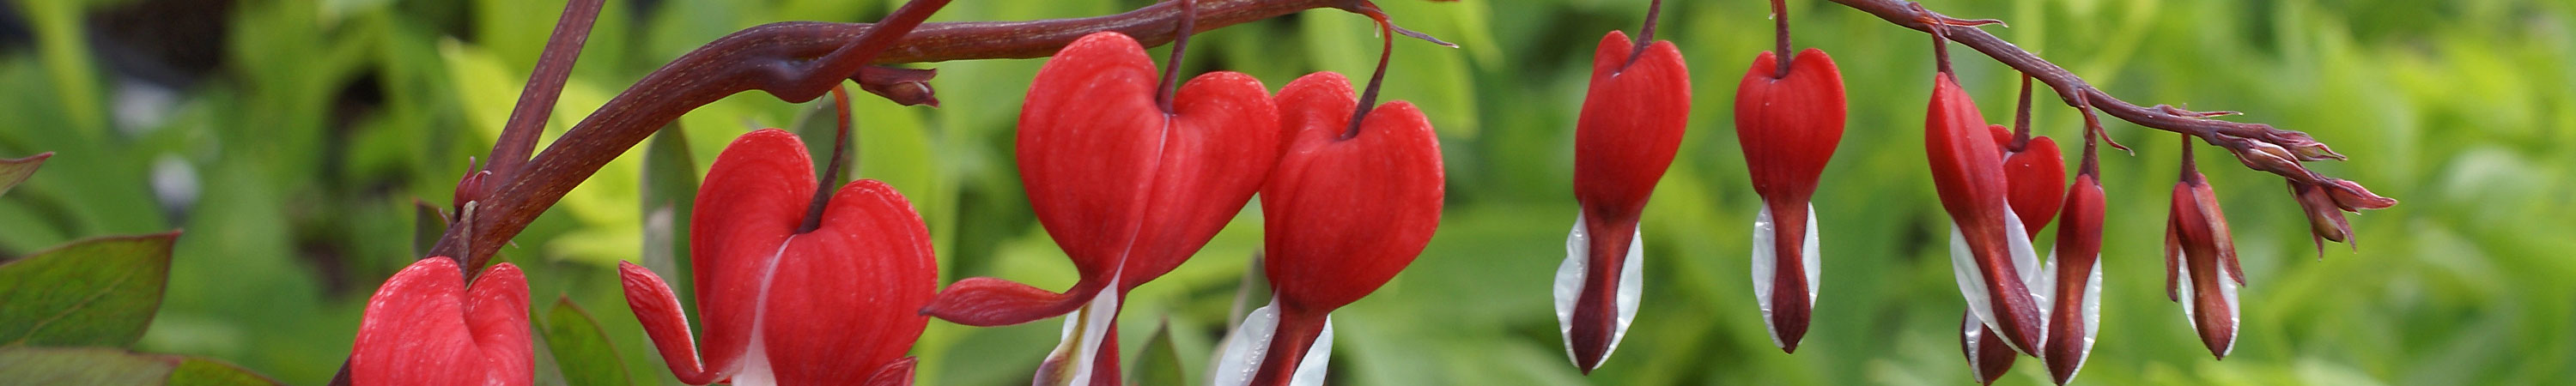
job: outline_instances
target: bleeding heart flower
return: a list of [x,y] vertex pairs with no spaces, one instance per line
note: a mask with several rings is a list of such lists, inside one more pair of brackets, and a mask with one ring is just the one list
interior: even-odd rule
[[2044,284],[2038,287],[2052,289],[2048,337],[2041,354],[2056,382],[2062,385],[2071,381],[2086,359],[2098,333],[2102,279],[2099,262],[2106,199],[2098,180],[2089,172],[2078,175],[2070,193],[2065,196],[2055,249],[2042,276]]
[[[738,385],[797,384],[905,385],[911,381],[913,359],[904,356],[927,323],[916,311],[932,297],[938,271],[926,227],[907,200],[883,182],[862,179],[841,187],[818,213],[809,213],[819,186],[804,144],[792,134],[777,129],[765,129],[742,135],[717,156],[695,200],[691,234],[692,263],[704,346],[696,345],[678,300],[664,280],[641,266],[619,264],[628,303],[676,378],[693,386],[724,381]],[[808,215],[820,215],[813,228],[803,230]]]
[[2045,316],[2026,283],[2037,276],[2037,259],[2022,223],[2007,201],[2009,191],[2001,157],[2003,152],[1994,146],[1988,127],[1971,100],[1949,73],[1938,73],[1927,116],[1926,145],[1936,190],[1953,221],[1952,250],[1954,273],[1971,311],[1988,327],[2000,332],[2004,343],[2017,351],[2031,353],[2045,332],[2041,327]]
[[[2245,281],[2223,213],[2207,180],[2186,161],[2182,179],[2174,187],[2166,241],[2169,297],[2183,305],[2185,316],[2214,356],[2223,359],[2232,349],[2239,323],[2238,289]],[[2192,153],[2187,149],[2183,155],[2187,161]]]
[[1818,241],[1811,200],[1823,170],[1835,150],[1844,129],[1846,106],[1843,84],[1836,66],[1822,50],[1811,48],[1798,53],[1784,77],[1774,52],[1766,51],[1758,55],[1737,88],[1735,111],[1736,128],[1755,191],[1763,198],[1764,204],[1755,221],[1751,267],[1756,299],[1775,346],[1793,353],[1808,327],[1820,276]]
[[1278,160],[1279,116],[1263,84],[1250,76],[1233,72],[1211,72],[1181,85],[1167,112],[1156,103],[1158,73],[1142,47],[1124,34],[1103,32],[1087,35],[1068,45],[1042,66],[1027,95],[1019,121],[1016,157],[1034,214],[1079,270],[1080,280],[1062,294],[998,278],[976,277],[953,283],[920,312],[960,324],[986,326],[1017,324],[1085,310],[1069,320],[1065,340],[1041,371],[1041,380],[1063,380],[1078,384],[1112,384],[1117,377],[1090,377],[1090,372],[1117,374],[1114,320],[1122,293],[1172,270],[1198,250],[1246,205]]
[[348,364],[351,384],[373,386],[402,385],[528,385],[534,382],[532,348],[528,319],[528,290],[524,276],[512,263],[501,263],[484,271],[469,287],[454,259],[442,256],[421,259],[388,279],[368,301]]
[[1558,270],[1554,290],[1561,331],[1577,367],[1588,373],[1613,351],[1636,312],[1641,273],[1642,240],[1637,226],[1650,193],[1673,159],[1687,124],[1690,96],[1687,68],[1677,48],[1667,40],[1639,46],[1621,32],[1611,31],[1598,44],[1589,91],[1579,117],[1576,138],[1574,188],[1582,210],[1567,240],[1568,256]]
[[1357,104],[1350,83],[1339,73],[1321,72],[1302,77],[1285,86],[1278,96],[1286,147],[1261,194],[1266,232],[1264,270],[1274,290],[1273,304],[1255,310],[1229,340],[1216,373],[1218,385],[1320,384],[1330,348],[1328,314],[1371,293],[1406,267],[1424,248],[1438,225],[1443,202],[1444,178],[1438,141],[1429,121],[1414,105],[1399,100],[1370,110],[1356,128],[1350,125]]
[[[2023,226],[2023,235],[2033,239],[2052,221],[2065,195],[2064,166],[2059,148],[2050,137],[2039,136],[2024,140],[2019,150],[2013,149],[2016,134],[2000,125],[1988,125],[1998,148],[2004,151],[2003,168],[2007,186],[2007,203]],[[1967,331],[1962,337],[1963,350],[1967,351],[1976,377],[1989,385],[2011,367],[2015,353],[2008,345],[1987,344],[1986,337],[2000,336],[1975,321],[1974,314],[1969,312],[1962,329]],[[2028,269],[2036,264],[2015,260],[2028,285],[2036,291],[2045,291],[2048,274]],[[2046,293],[2039,293],[2038,300],[2045,303],[2048,298]]]
[[2065,165],[2058,145],[2047,136],[2032,137],[2019,151],[2007,147],[2003,162],[2008,188],[2008,203],[2025,227],[2025,232],[2034,238],[2056,215],[2067,191]]

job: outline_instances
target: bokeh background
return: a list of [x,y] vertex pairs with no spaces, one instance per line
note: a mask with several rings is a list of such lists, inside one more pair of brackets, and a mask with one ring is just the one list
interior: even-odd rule
[[[2102,165],[2110,203],[2101,339],[2079,381],[2100,384],[2553,384],[2576,378],[2576,169],[2576,4],[2560,1],[2277,0],[2058,1],[1932,0],[1928,6],[1955,16],[2009,20],[1989,29],[2133,102],[2248,112],[2241,119],[2309,132],[2353,159],[2309,165],[2405,203],[2352,217],[2360,249],[2330,244],[2319,259],[2282,181],[2205,150],[2200,158],[2227,210],[2246,269],[2242,335],[2233,356],[2213,362],[2161,288],[2161,229],[2178,157],[2175,136],[2113,120],[2108,131],[2137,153],[2106,152]],[[1960,384],[1971,382],[1956,344],[1961,303],[1941,240],[1947,225],[1925,172],[1919,132],[1932,70],[1926,36],[1825,1],[1791,1],[1798,44],[1834,54],[1850,89],[1851,124],[1818,194],[1825,272],[1814,327],[1800,353],[1784,355],[1770,345],[1747,284],[1748,230],[1757,208],[1731,128],[1732,86],[1772,37],[1763,1],[1671,2],[1659,37],[1679,43],[1694,73],[1692,128],[1647,210],[1645,307],[1620,350],[1587,379],[1566,360],[1550,306],[1549,282],[1576,211],[1570,192],[1571,134],[1593,46],[1605,31],[1637,29],[1646,0],[1381,1],[1401,25],[1460,43],[1458,50],[1399,40],[1384,96],[1422,104],[1441,134],[1450,192],[1440,232],[1406,274],[1340,313],[1332,383],[1356,385]],[[0,12],[0,156],[58,152],[34,179],[0,200],[0,256],[16,256],[75,238],[183,228],[166,302],[139,350],[212,356],[297,384],[322,384],[346,355],[367,295],[413,257],[414,199],[444,206],[469,159],[488,150],[562,5],[562,0],[11,0]],[[1030,216],[1011,156],[1015,112],[1040,59],[930,63],[944,108],[906,107],[858,97],[859,177],[888,180],[913,200],[935,235],[944,280],[992,275],[1059,289],[1073,281],[1071,266]],[[537,311],[563,298],[595,314],[637,384],[674,384],[619,296],[613,263],[649,255],[641,149],[609,165],[503,250],[530,273]],[[770,21],[875,21],[895,4],[868,0],[611,0],[551,122],[556,133],[659,64],[725,33]],[[1122,325],[1130,354],[1165,320],[1190,378],[1201,379],[1262,233],[1256,204],[1181,269],[1134,292]],[[1247,71],[1274,88],[1308,71],[1367,72],[1378,44],[1365,17],[1319,10],[1221,29],[1193,41],[1189,71]],[[923,385],[1020,385],[1056,339],[1057,322],[977,329],[935,321],[916,347]],[[719,101],[681,120],[698,170],[732,137],[757,127],[796,127],[821,104],[794,105],[755,92]],[[933,21],[1016,20],[1104,15],[1148,4],[1144,0],[958,1]],[[1958,49],[1959,72],[1991,120],[2009,117],[2016,77],[2005,67]],[[2079,118],[2042,89],[2037,132],[2073,142]],[[2045,369],[2026,357],[2002,384],[2045,384]],[[541,380],[562,382],[544,363]]]

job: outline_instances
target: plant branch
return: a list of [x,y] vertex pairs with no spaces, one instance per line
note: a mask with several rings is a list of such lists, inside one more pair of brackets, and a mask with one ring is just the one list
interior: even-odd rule
[[[2144,127],[2190,135],[2239,153],[2263,151],[2247,141],[2288,149],[2299,161],[2345,158],[2303,132],[2278,129],[2266,124],[2224,121],[2209,118],[2226,112],[2202,113],[2164,105],[2142,106],[2123,101],[2087,83],[2083,78],[1980,29],[1930,21],[1951,19],[1921,8],[1918,4],[1896,0],[1830,0],[1836,3],[1869,13],[1896,25],[1929,33],[1940,27],[1939,34],[1950,40],[1972,48],[2049,86],[2069,105],[2081,108],[2090,105],[2101,112]],[[2315,183],[2326,178],[2301,169],[2257,168],[2297,181]]]
[[[901,103],[930,102],[925,72],[865,65],[957,60],[1046,57],[1082,35],[1103,31],[1124,32],[1148,47],[1171,42],[1179,32],[1171,27],[1183,15],[1176,2],[1164,2],[1119,14],[1084,18],[999,22],[919,23],[930,12],[914,8],[935,9],[947,0],[916,0],[889,17],[888,29],[872,23],[782,22],[752,27],[719,39],[682,56],[646,76],[579,123],[510,178],[497,179],[489,202],[482,204],[474,225],[451,228],[427,255],[467,256],[468,267],[479,267],[511,237],[605,163],[684,112],[736,93],[759,90],[789,102],[805,102],[820,96],[843,79],[860,80],[863,88]],[[1205,31],[1316,8],[1354,8],[1366,3],[1356,0],[1199,0],[1195,7],[1192,31]],[[465,244],[464,230],[471,228],[476,245]]]
[[495,141],[486,170],[496,171],[502,181],[515,176],[520,165],[527,161],[558,99],[601,8],[602,0],[577,0],[568,3],[520,95],[499,139]]

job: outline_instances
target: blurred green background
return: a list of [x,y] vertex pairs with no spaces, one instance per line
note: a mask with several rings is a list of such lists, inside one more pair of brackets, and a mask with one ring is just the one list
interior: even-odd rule
[[[2009,20],[1989,29],[2132,102],[2248,112],[2239,118],[2309,132],[2353,159],[2309,165],[2323,173],[2362,182],[2404,205],[2352,216],[2360,250],[2333,244],[2315,259],[2301,214],[2279,180],[2204,150],[2201,160],[2228,211],[2248,277],[2238,349],[2224,361],[2212,361],[2161,289],[2161,228],[2177,159],[2174,135],[2113,121],[2108,130],[2137,154],[2105,153],[2103,172],[2110,197],[2102,336],[2079,381],[2103,384],[2551,384],[2576,378],[2576,179],[2576,4],[2560,1],[2279,0],[2057,1],[1943,0],[1926,5],[1953,16]],[[1816,201],[1826,246],[1816,323],[1799,353],[1784,355],[1770,345],[1746,280],[1749,226],[1757,208],[1731,128],[1732,89],[1752,57],[1772,41],[1763,1],[1671,2],[1659,37],[1679,43],[1694,72],[1693,127],[1648,210],[1645,307],[1620,350],[1587,379],[1565,359],[1550,305],[1549,282],[1576,210],[1570,193],[1571,131],[1593,45],[1609,29],[1636,31],[1646,0],[1379,1],[1401,25],[1462,44],[1459,50],[1400,40],[1385,96],[1420,103],[1441,132],[1450,191],[1441,231],[1405,275],[1340,313],[1332,383],[1358,385],[1960,384],[1971,382],[1957,347],[1959,300],[1940,236],[1947,225],[1923,168],[1919,130],[1932,67],[1926,36],[1825,1],[1791,1],[1798,45],[1832,52],[1850,89],[1851,124]],[[57,151],[42,173],[0,200],[0,256],[17,256],[75,238],[183,228],[166,302],[139,350],[214,356],[296,384],[322,384],[346,355],[365,299],[383,279],[412,260],[413,199],[443,206],[469,158],[487,152],[563,1],[12,0],[0,17],[0,157]],[[915,203],[935,233],[944,280],[994,275],[1057,289],[1074,281],[1070,266],[1030,216],[1010,155],[1017,106],[1040,59],[931,63],[943,108],[907,108],[858,97],[860,177],[889,180]],[[597,316],[637,384],[673,384],[618,293],[614,262],[644,255],[641,148],[609,165],[503,251],[528,271],[538,307],[565,296]],[[885,0],[611,0],[550,124],[556,134],[649,70],[715,37],[761,23],[790,20],[873,21],[895,5]],[[1131,354],[1167,319],[1189,377],[1201,379],[1261,230],[1251,207],[1191,262],[1133,294],[1122,325]],[[1322,9],[1223,29],[1194,40],[1188,69],[1247,71],[1275,87],[1311,70],[1365,74],[1378,47],[1366,18]],[[1053,320],[1006,328],[971,328],[935,321],[916,347],[923,385],[1007,385],[1024,383],[1060,328]],[[700,170],[730,138],[756,127],[790,127],[819,104],[793,105],[754,92],[689,113],[685,139]],[[1148,4],[1145,0],[957,1],[933,21],[1016,20],[1104,15]],[[1992,120],[2007,120],[2016,77],[1988,59],[1960,56],[1960,75]],[[2036,130],[2072,144],[2080,119],[2042,89]],[[2045,368],[2025,357],[2003,384],[2045,384]],[[561,382],[542,362],[540,380]]]

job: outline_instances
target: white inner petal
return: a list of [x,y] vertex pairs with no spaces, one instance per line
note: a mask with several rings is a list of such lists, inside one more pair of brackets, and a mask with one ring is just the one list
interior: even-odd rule
[[795,239],[797,235],[790,235],[773,253],[760,263],[761,277],[758,288],[748,346],[736,372],[732,377],[734,385],[745,386],[771,386],[776,384],[775,377],[766,354],[764,334],[767,305],[774,282],[778,262],[782,259],[784,251]]
[[1277,330],[1278,309],[1275,295],[1271,304],[1257,308],[1243,318],[1243,322],[1239,325],[1225,338],[1226,344],[1211,372],[1213,386],[1241,386],[1249,383],[1266,355],[1266,351]]
[[[2225,337],[2227,341],[2225,349],[2218,355],[2222,356],[2232,353],[2233,344],[2238,334],[2234,333],[2240,328],[2241,309],[2238,295],[2239,283],[2224,276],[2220,276],[2216,281],[2227,308],[2227,321],[2229,334]],[[2219,275],[2224,275],[2223,270]]]
[[2102,287],[2102,271],[2097,263],[2089,274],[2083,296],[2081,312],[2084,325],[2083,338],[2075,360],[2076,371],[2071,371],[2067,376],[2066,380],[2070,383],[2089,357],[2089,352],[2093,347],[2097,337],[2100,324],[2100,294]]
[[[1059,345],[1051,351],[1047,361],[1063,363],[1058,369],[1070,375],[1059,379],[1067,381],[1063,385],[1088,385],[1093,374],[1093,363],[1115,317],[1119,303],[1119,297],[1115,286],[1123,272],[1112,274],[1108,282],[1112,284],[1102,289],[1083,307],[1066,317],[1066,324],[1062,331]],[[1041,374],[1040,379],[1049,378]]]
[[1969,364],[1969,371],[1973,378],[1979,380],[1985,380],[1987,374],[1983,374],[1982,359],[1982,352],[1984,325],[1979,323],[1972,319],[1963,319],[1962,324],[1963,343],[1965,355]]
[[1616,324],[1608,348],[1604,350],[1604,360],[1610,353],[1615,351],[1634,320],[1640,304],[1642,279],[1642,237],[1644,233],[1640,224],[1631,240],[1624,261],[1616,294],[1617,315]]
[[[1954,271],[1954,278],[1969,309],[1984,326],[1998,326],[1997,319],[1991,304],[1986,282],[1975,261],[1975,256],[1965,241],[1964,236],[1954,222],[1950,238],[1951,260]],[[2008,344],[2010,339],[2004,339]]]
[[1571,331],[1574,307],[1580,296],[1588,263],[1588,234],[1585,228],[1585,218],[1578,212],[1578,217],[1565,243],[1567,256],[1561,263],[1555,275],[1552,290],[1556,315],[1560,323],[1560,335],[1568,354],[1569,361],[1578,356],[1574,354]]
[[[1575,357],[1571,332],[1575,306],[1582,293],[1588,266],[1588,248],[1589,236],[1585,226],[1587,219],[1578,213],[1578,218],[1569,234],[1566,244],[1568,257],[1562,261],[1555,277],[1553,292],[1562,339],[1571,359]],[[1642,282],[1642,227],[1638,227],[1626,253],[1614,299],[1617,307],[1615,325],[1608,348],[1604,353],[1604,360],[1609,352],[1614,352],[1632,323],[1641,298]]]
[[[1780,334],[1774,311],[1773,296],[1777,266],[1775,242],[1777,225],[1769,208],[1766,204],[1758,213],[1753,228],[1751,267],[1752,282],[1757,303],[1775,347],[1787,347]],[[1814,209],[1810,203],[1805,228],[1801,260],[1806,281],[1808,306],[1812,310],[1815,298],[1820,290],[1819,234]]]
[[1331,317],[1328,313],[1325,320],[1325,325],[1306,355],[1301,361],[1289,383],[1293,386],[1322,386],[1327,377],[1326,372],[1329,362],[1334,334]]

